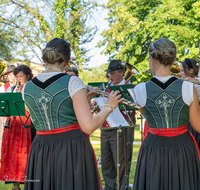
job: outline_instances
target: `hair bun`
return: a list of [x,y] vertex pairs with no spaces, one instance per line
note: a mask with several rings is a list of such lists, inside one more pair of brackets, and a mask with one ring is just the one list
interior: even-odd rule
[[151,44],[149,48],[149,55],[153,57],[154,59],[158,59],[159,60],[161,64],[167,65],[171,65],[174,60],[175,60],[176,54],[176,47],[174,43],[168,39],[164,38],[162,38],[157,40],[152,43]]
[[69,62],[70,56],[70,48],[69,43],[68,43],[63,39],[57,38],[55,38],[53,39],[47,43],[45,48],[43,49],[42,53],[42,57],[43,61],[49,64],[55,64],[53,63],[58,62],[60,64],[65,61],[67,63]]
[[56,51],[52,48],[48,47],[44,49],[43,49],[42,53],[42,57],[43,61],[51,64],[56,62]]

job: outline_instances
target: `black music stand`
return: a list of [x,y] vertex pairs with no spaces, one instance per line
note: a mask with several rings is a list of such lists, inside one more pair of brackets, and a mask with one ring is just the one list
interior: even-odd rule
[[[26,128],[30,127],[34,127],[35,126],[26,125],[28,120],[30,116],[30,113],[27,117],[25,114],[25,106],[24,102],[22,98],[22,94],[20,93],[0,93],[0,116],[9,116],[7,117],[14,116],[19,116],[20,119],[23,127]],[[24,124],[22,121],[21,116],[25,116],[26,118],[26,120]]]
[[[122,132],[123,128],[129,128],[134,127],[135,129],[136,125],[135,124],[130,117],[130,112],[135,112],[136,108],[130,107],[132,106],[125,105],[121,103],[119,104],[119,108],[121,111],[125,111],[128,118],[130,122],[130,126],[126,127],[122,126],[118,127],[117,134],[117,166],[118,184],[118,190],[119,190],[119,169],[120,165],[119,160],[119,133]],[[128,84],[124,85],[110,86],[108,87],[110,91],[114,90],[114,91],[118,90],[122,96],[122,98],[126,98],[125,99],[133,102],[133,100],[129,92],[128,93],[128,89],[134,88],[134,85],[132,84]],[[126,158],[127,151],[126,150],[126,146],[124,143],[124,147],[125,163],[125,170],[126,184],[125,188],[126,190],[130,189],[128,182],[128,174],[126,170],[127,169],[126,162],[127,161]],[[126,138],[125,131],[124,132],[124,140],[126,143]],[[135,122],[135,120],[133,121]]]

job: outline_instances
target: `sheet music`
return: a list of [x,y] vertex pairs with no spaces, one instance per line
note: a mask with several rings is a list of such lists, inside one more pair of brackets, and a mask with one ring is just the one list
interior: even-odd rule
[[[111,127],[130,126],[121,113],[118,107],[116,108],[115,108],[114,112],[109,115],[106,120],[110,126]],[[95,100],[97,103],[100,109],[102,110],[105,104],[106,104],[107,98],[103,97],[98,97],[100,98],[95,98]]]
[[135,103],[136,101],[136,97],[135,96],[134,89],[132,88],[128,89],[127,89],[132,98]]

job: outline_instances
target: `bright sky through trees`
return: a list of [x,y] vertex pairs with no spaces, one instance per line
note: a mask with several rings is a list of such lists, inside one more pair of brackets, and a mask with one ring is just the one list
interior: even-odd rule
[[[88,53],[89,56],[92,56],[89,62],[88,63],[88,67],[96,67],[108,62],[108,60],[109,56],[101,55],[100,52],[106,47],[104,46],[100,48],[96,47],[94,47],[98,44],[96,43],[104,38],[100,35],[103,30],[108,28],[108,22],[105,20],[104,19],[109,16],[107,14],[108,12],[109,11],[104,8],[98,7],[96,12],[94,14],[94,18],[91,18],[90,22],[87,24],[92,26],[96,25],[98,29],[96,34],[92,42],[88,43],[85,45],[83,46],[89,49],[91,50]],[[35,62],[40,63],[36,56],[31,61]],[[105,4],[109,1],[107,0],[101,0],[100,4]],[[97,2],[98,4],[98,0],[96,0]]]

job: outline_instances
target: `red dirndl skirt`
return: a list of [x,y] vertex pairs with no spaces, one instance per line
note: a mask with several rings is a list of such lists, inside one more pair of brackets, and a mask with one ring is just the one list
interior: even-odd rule
[[[3,136],[2,141],[1,157],[0,178],[1,181],[11,182],[15,182],[24,183],[25,181],[26,171],[26,167],[29,153],[31,145],[31,128],[23,128],[19,116],[12,116],[10,122],[9,127],[11,128],[4,128]],[[27,117],[23,116],[21,118],[23,123],[25,123]],[[31,125],[31,119],[29,118],[27,125]],[[30,113],[26,112],[26,116]]]

